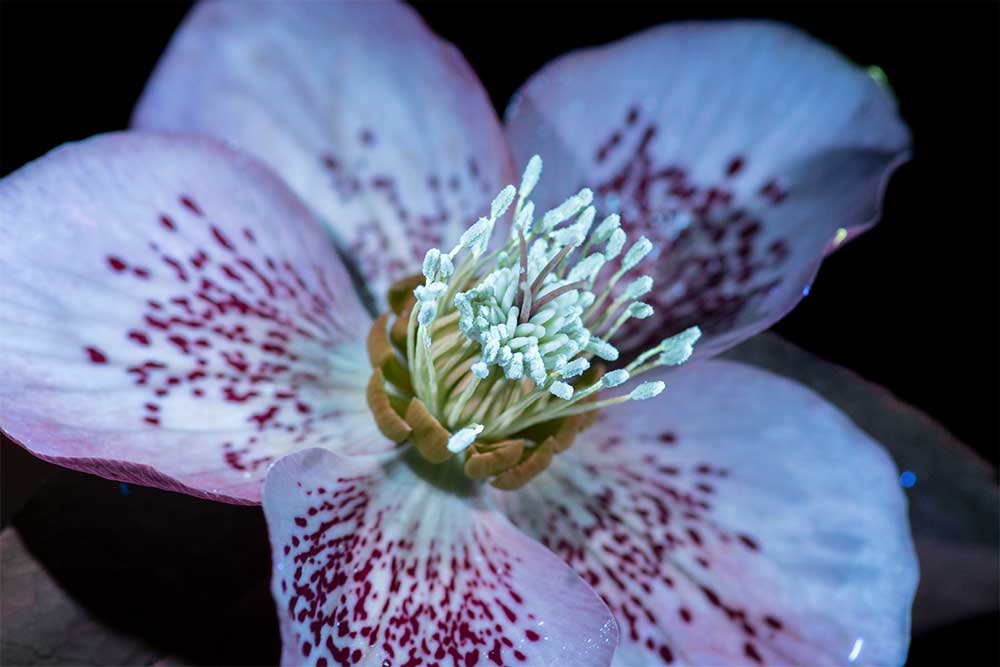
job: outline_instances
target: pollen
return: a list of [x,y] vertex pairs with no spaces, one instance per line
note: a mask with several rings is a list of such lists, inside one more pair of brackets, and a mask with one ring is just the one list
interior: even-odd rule
[[[607,368],[622,356],[613,341],[629,320],[652,317],[654,308],[640,299],[654,288],[651,276],[633,273],[654,248],[644,236],[629,243],[617,213],[597,221],[592,190],[583,188],[552,209],[537,215],[530,197],[542,174],[542,160],[536,155],[529,160],[519,186],[508,185],[494,198],[487,215],[475,221],[448,252],[433,247],[426,252],[420,273],[393,284],[387,296],[391,310],[375,320],[367,342],[373,370],[368,389],[368,403],[382,434],[398,443],[409,443],[431,463],[458,462],[465,475],[507,490],[519,488],[545,469],[556,455],[567,449],[600,409],[627,401],[653,399],[666,388],[662,381],[643,382],[609,397],[606,393],[659,366],[675,366],[688,360],[701,333],[696,326],[668,338],[617,368]],[[497,227],[509,229],[504,241],[492,240]]]

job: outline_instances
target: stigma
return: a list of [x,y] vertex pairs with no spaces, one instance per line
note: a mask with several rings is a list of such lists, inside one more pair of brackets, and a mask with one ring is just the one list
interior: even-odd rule
[[[653,248],[644,236],[629,243],[617,213],[597,221],[592,191],[584,187],[551,210],[537,214],[530,196],[542,173],[542,160],[536,155],[529,160],[519,186],[507,185],[494,199],[487,215],[474,222],[448,251],[432,247],[425,255],[421,273],[394,283],[387,295],[390,310],[375,320],[367,341],[373,371],[368,383],[367,401],[381,433],[398,443],[408,442],[430,463],[459,462],[465,475],[507,490],[519,488],[546,468],[591,423],[598,410],[632,400],[652,399],[664,390],[663,381],[640,382],[628,391],[610,391],[657,367],[678,365],[688,360],[701,333],[696,326],[668,338],[622,365],[613,340],[628,320],[650,318],[654,309],[641,298],[653,288],[653,278],[636,270]],[[505,239],[493,240],[497,226],[509,229]]]

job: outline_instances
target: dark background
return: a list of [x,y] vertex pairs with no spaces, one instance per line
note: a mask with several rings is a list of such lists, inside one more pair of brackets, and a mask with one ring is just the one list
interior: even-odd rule
[[[807,299],[775,328],[783,336],[820,356],[853,369],[934,417],[993,464],[997,464],[999,347],[998,202],[1000,11],[996,3],[651,3],[434,3],[417,5],[434,30],[458,46],[484,82],[499,112],[522,82],[549,59],[573,48],[603,43],[661,22],[687,18],[766,17],[793,23],[834,46],[861,65],[877,64],[886,72],[914,137],[914,159],[896,173],[887,191],[882,224],[827,259]],[[62,143],[126,127],[132,107],[162,50],[188,8],[185,3],[5,2],[0,6],[0,176]],[[996,617],[987,617],[914,639],[910,664],[996,664]]]

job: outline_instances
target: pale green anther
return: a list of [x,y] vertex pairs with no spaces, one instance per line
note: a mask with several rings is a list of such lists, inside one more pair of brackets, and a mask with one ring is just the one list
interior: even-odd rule
[[418,322],[420,326],[425,327],[429,326],[436,317],[438,305],[436,301],[421,301],[419,307]]
[[548,307],[533,315],[529,320],[530,323],[540,325],[544,325],[555,316],[557,312],[555,308]]
[[519,309],[515,306],[510,306],[508,312],[506,326],[509,335],[514,335],[517,329],[517,322],[519,313]]
[[559,333],[551,340],[538,347],[539,354],[544,356],[560,349],[569,339],[565,334]]
[[434,301],[447,290],[447,285],[442,282],[436,281],[426,285],[418,285],[414,290],[414,294],[418,301],[425,302],[430,301]]
[[483,431],[484,427],[482,424],[475,424],[463,428],[451,435],[447,443],[447,449],[453,453],[458,453],[463,451],[472,445],[478,435]]
[[[510,309],[514,308],[513,304],[517,293],[518,286],[518,282],[515,277],[512,276],[508,281],[507,285],[500,303],[501,310],[510,311]],[[508,313],[508,322],[510,317]],[[516,322],[516,313],[514,316]]]
[[620,227],[620,216],[614,213],[607,216],[598,226],[592,235],[592,239],[594,243],[602,243],[608,239],[614,231]]
[[584,239],[589,234],[596,214],[596,209],[592,206],[588,206],[580,215],[575,224],[580,226],[583,231]]
[[517,192],[513,185],[507,185],[496,197],[491,204],[490,219],[494,221],[505,213],[512,203]]
[[622,271],[628,271],[639,263],[652,249],[652,244],[644,235],[632,245],[626,253],[622,263]]
[[533,155],[529,160],[524,170],[518,192],[519,197],[523,198],[527,198],[533,190],[539,179],[542,171],[543,163],[539,155]]
[[454,272],[454,265],[451,259],[448,255],[441,255],[438,270],[441,278],[446,281]]
[[523,353],[517,352],[512,355],[510,363],[507,370],[507,377],[514,379],[519,379],[523,377]]
[[542,358],[546,368],[555,369],[558,371],[566,365],[568,361],[568,357],[566,354],[559,353],[555,354],[548,354]]
[[638,319],[645,319],[653,315],[654,309],[649,304],[642,302],[634,302],[628,306],[628,315],[633,318]]
[[627,238],[625,232],[621,228],[617,228],[612,233],[605,248],[604,255],[607,261],[615,259],[621,252],[625,244]]
[[515,331],[515,336],[534,336],[539,337],[545,334],[545,328],[542,326],[529,323],[523,323],[518,325]]
[[581,375],[589,369],[590,363],[587,359],[580,357],[569,362],[561,369],[560,373],[564,379],[571,379]]
[[486,364],[481,361],[472,365],[470,369],[474,377],[481,379],[485,379],[489,374],[489,370]]
[[593,253],[576,264],[570,271],[567,278],[570,282],[585,281],[590,282],[594,280],[597,274],[606,262],[605,257],[600,253]]
[[459,239],[459,247],[470,247],[481,239],[491,229],[491,223],[489,219],[485,218],[481,218],[466,230]]
[[605,341],[592,336],[587,346],[587,350],[606,361],[617,361],[619,354],[617,348]]
[[653,280],[649,275],[644,275],[635,280],[626,287],[625,296],[628,299],[636,299],[646,294],[652,289],[653,284]]
[[510,362],[512,358],[513,354],[508,346],[502,346],[498,355],[498,364],[502,367],[506,367]]
[[528,201],[521,209],[515,218],[514,226],[515,230],[521,230],[522,233],[527,233],[532,223],[534,214],[534,202]]
[[652,381],[650,382],[645,382],[636,387],[629,395],[630,400],[646,400],[654,397],[661,393],[665,387],[664,381]]
[[557,207],[545,213],[541,220],[541,227],[536,226],[536,233],[547,232],[560,223],[576,215],[584,208],[590,204],[593,198],[593,192],[588,188],[584,188],[574,195],[570,197]]
[[431,248],[425,255],[422,267],[422,273],[428,281],[433,281],[439,270],[441,262],[441,252],[436,248]]
[[530,347],[524,354],[524,359],[528,366],[528,371],[533,380],[540,384],[544,383],[546,377],[544,365],[540,355],[536,347]]
[[578,223],[571,226],[557,230],[553,233],[552,237],[555,244],[560,247],[569,246],[574,248],[580,246],[586,238],[584,230]]
[[693,353],[694,344],[701,336],[701,329],[695,325],[676,335],[663,340],[660,345],[661,352],[658,358],[658,365],[680,365],[689,359]]
[[616,369],[605,374],[601,379],[602,383],[605,387],[612,388],[620,385],[628,381],[630,375],[628,371],[624,369]]
[[555,396],[564,400],[570,400],[572,397],[574,392],[573,387],[566,383],[561,381],[555,381],[548,387],[548,391]]
[[538,341],[537,337],[531,336],[517,336],[508,341],[508,346],[513,350],[519,350],[524,347],[529,346],[536,346]]

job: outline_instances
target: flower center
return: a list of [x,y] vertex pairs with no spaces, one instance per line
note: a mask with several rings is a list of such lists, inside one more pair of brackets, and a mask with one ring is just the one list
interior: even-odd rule
[[[534,155],[526,167],[519,188],[509,185],[494,198],[488,215],[475,222],[448,253],[432,247],[426,254],[421,273],[395,283],[388,291],[389,310],[375,321],[367,341],[373,370],[368,387],[368,403],[382,433],[396,442],[410,441],[422,457],[435,464],[459,457],[466,475],[504,489],[518,488],[547,467],[556,455],[571,446],[577,433],[591,424],[596,410],[625,401],[651,399],[665,388],[662,381],[642,382],[629,392],[607,398],[600,394],[658,366],[681,364],[689,358],[701,331],[695,326],[658,344],[623,366],[608,371],[602,362],[615,363],[620,355],[612,341],[627,320],[651,317],[653,308],[639,299],[652,289],[652,278],[643,274],[616,288],[653,248],[644,236],[625,249],[627,238],[616,213],[596,225],[592,191],[585,188],[537,218],[529,197],[541,174],[542,160]],[[500,249],[488,251],[493,229],[511,211],[510,234]]]

